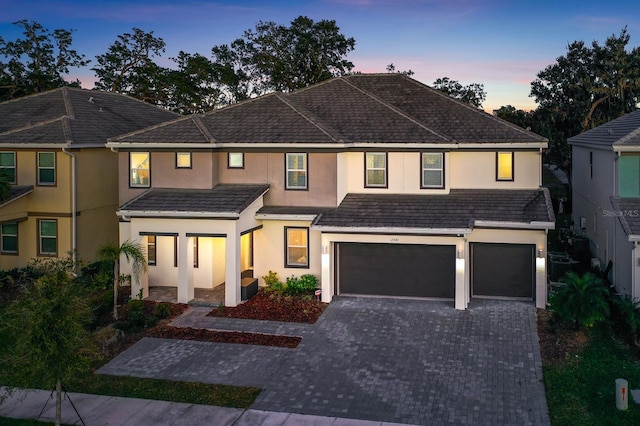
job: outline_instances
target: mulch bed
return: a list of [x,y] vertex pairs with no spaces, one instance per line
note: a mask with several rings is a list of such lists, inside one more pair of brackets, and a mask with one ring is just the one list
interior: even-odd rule
[[538,333],[542,360],[549,365],[557,365],[562,363],[571,358],[587,345],[589,341],[587,333],[583,330],[576,330],[572,327],[558,322],[552,318],[552,313],[547,310],[537,309],[537,317]]
[[273,335],[269,335],[257,333],[217,331],[202,329],[175,327],[167,325],[160,325],[148,331],[145,335],[149,337],[189,340],[208,342],[231,343],[271,346],[290,348],[296,348],[301,341],[301,337],[297,337]]
[[247,301],[236,307],[220,307],[211,311],[207,316],[277,321],[314,324],[322,314],[329,304],[310,299],[301,297],[291,297],[279,295],[260,289],[257,294]]

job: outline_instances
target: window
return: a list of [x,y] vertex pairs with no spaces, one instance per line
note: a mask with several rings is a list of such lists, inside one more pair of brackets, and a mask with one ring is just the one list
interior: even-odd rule
[[514,181],[514,152],[498,152],[496,155],[496,180],[501,181]]
[[304,268],[309,268],[308,251],[308,228],[285,227],[285,241],[286,249],[285,258],[285,267]]
[[137,152],[130,152],[130,187],[150,187],[150,169],[149,165],[150,161],[150,154],[147,152],[143,153]]
[[8,182],[12,184],[16,184],[16,157],[15,152],[0,152],[0,171],[5,173]]
[[147,261],[148,265],[152,265],[150,266],[156,265],[156,236],[154,235],[147,235]]
[[38,220],[38,255],[45,256],[57,256],[57,220],[43,220]]
[[286,153],[286,189],[307,189],[307,154],[303,153]]
[[387,153],[365,153],[365,187],[380,187],[387,188]]
[[229,152],[228,155],[228,168],[244,168],[244,157],[243,153],[239,152]]
[[191,160],[192,160],[190,152],[177,152],[176,155],[176,168],[191,168],[192,164]]
[[18,254],[18,223],[14,222],[10,223],[3,223],[0,227],[0,252],[4,254]]
[[56,181],[55,160],[55,152],[38,152],[37,155],[38,185],[55,185]]
[[444,188],[444,153],[422,153],[422,177],[421,188]]
[[591,180],[593,177],[593,153],[591,150],[589,153],[589,176]]
[[174,263],[173,265],[174,267],[178,267],[178,249],[179,251],[178,244],[178,236],[174,236],[173,239],[173,245],[174,251],[173,249],[174,260],[173,258]]
[[640,197],[640,154],[634,153],[622,153],[618,158],[618,197],[624,197],[635,198]]

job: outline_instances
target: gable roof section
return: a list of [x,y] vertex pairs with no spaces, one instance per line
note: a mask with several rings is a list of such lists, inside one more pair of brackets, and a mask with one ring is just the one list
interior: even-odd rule
[[214,217],[235,218],[253,202],[269,190],[269,185],[220,184],[211,189],[175,189],[153,188],[121,206],[118,210],[118,215],[122,216],[145,217],[164,216],[181,217]]
[[121,94],[95,91],[77,88],[65,87],[0,103],[0,146],[9,147],[49,147],[62,146],[75,148],[104,146],[108,138],[150,126],[176,117],[176,114]]
[[326,230],[332,229],[355,232],[361,231],[409,230],[416,232],[461,234],[468,233],[475,227],[491,227],[537,229],[553,228],[555,219],[548,190],[542,188],[535,190],[451,190],[448,195],[372,194],[347,194],[339,207],[332,211],[323,213],[316,218],[312,225],[317,229]]
[[13,202],[18,199],[22,198],[22,197],[31,193],[34,189],[33,185],[11,185],[10,187],[11,195],[8,199],[0,203],[0,207],[2,207]]
[[630,242],[631,241],[640,241],[640,198],[627,198],[611,197],[611,202],[614,209],[614,212],[621,224]]
[[372,144],[425,146],[430,145],[455,148],[460,145],[505,144],[514,147],[546,147],[547,139],[465,104],[401,74],[359,74],[334,78],[291,93],[272,93],[200,115],[186,117],[157,126],[110,139],[108,146],[117,147],[184,145],[208,147],[223,147],[237,145],[248,147],[262,145],[271,147],[307,144],[322,147],[343,147],[368,146]]
[[640,151],[640,110],[636,110],[623,116],[577,135],[568,139],[568,143],[572,145],[585,146],[606,149],[610,147],[615,151]]

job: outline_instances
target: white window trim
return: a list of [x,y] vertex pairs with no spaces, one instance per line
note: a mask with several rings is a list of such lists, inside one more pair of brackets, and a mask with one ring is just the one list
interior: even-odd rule
[[[285,153],[285,171],[286,189],[300,190],[304,190],[308,188],[308,153]],[[305,180],[304,186],[296,185],[291,185],[289,182],[289,172],[304,172]],[[290,169],[289,164],[288,157],[294,155],[303,157],[303,168]]]
[[[445,157],[444,153],[432,152],[423,152],[421,155],[421,188],[426,189],[441,189],[445,187],[444,177],[445,165]],[[425,171],[440,171],[440,185],[429,185],[425,184],[424,177]],[[439,155],[441,159],[441,168],[425,168],[425,164],[424,160],[426,155]]]
[[[388,154],[385,152],[365,152],[365,187],[372,188],[388,188]],[[380,155],[384,157],[384,167],[368,167],[368,162],[367,160],[369,155]],[[376,171],[380,170],[384,171],[384,181],[382,184],[374,183],[369,183],[369,171]]]
[[[37,160],[37,184],[40,186],[55,186],[57,181],[56,170],[56,156],[55,152],[45,151],[37,152],[36,156]],[[40,154],[51,154],[53,157],[53,166],[40,166]],[[53,182],[42,182],[40,179],[40,170],[53,170]]]

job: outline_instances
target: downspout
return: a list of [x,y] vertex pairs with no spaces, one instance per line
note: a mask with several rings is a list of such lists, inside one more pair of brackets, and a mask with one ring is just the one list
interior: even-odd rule
[[72,251],[72,258],[74,271],[74,275],[78,274],[76,270],[77,264],[77,191],[76,168],[76,155],[68,151],[67,147],[62,148],[62,152],[71,157],[71,199],[72,221],[72,233],[71,237]]

